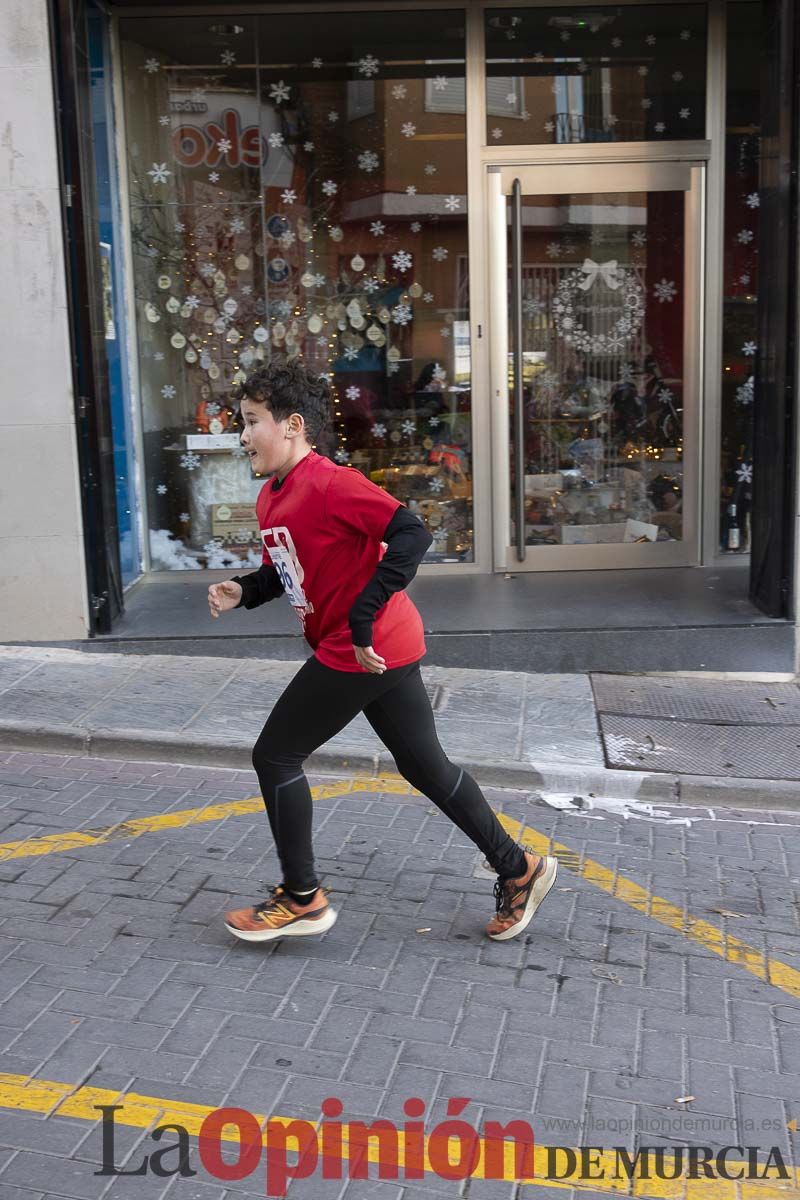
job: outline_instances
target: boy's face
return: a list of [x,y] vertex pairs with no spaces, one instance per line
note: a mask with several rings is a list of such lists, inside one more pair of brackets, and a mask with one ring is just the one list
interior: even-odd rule
[[264,475],[272,474],[279,470],[289,456],[296,440],[287,438],[287,430],[298,422],[296,416],[276,421],[267,404],[255,402],[248,398],[243,398],[240,408],[243,425],[240,441],[248,455],[252,470],[256,473]]

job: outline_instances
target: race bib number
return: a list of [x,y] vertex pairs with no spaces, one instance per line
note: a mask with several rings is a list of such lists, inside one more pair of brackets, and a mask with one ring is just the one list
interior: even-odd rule
[[281,546],[270,546],[266,548],[277,571],[286,595],[291,605],[297,608],[305,609],[307,603],[303,588],[298,577],[295,564],[289,551]]

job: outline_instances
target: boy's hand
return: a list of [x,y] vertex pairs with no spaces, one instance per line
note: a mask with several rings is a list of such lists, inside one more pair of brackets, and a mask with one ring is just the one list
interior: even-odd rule
[[385,659],[376,654],[372,646],[364,647],[359,647],[354,645],[353,649],[358,662],[363,667],[369,672],[380,674],[384,673],[386,669]]
[[217,618],[224,612],[234,608],[239,604],[242,596],[242,588],[239,583],[230,580],[208,586],[208,600],[211,616]]

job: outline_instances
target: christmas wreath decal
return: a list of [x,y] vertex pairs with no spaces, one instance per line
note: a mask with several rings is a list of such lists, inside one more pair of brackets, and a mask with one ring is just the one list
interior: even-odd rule
[[[581,267],[570,270],[558,284],[552,310],[555,330],[565,343],[587,353],[598,355],[622,352],[641,326],[644,314],[644,290],[635,272],[618,266],[617,259],[600,264],[587,257]],[[577,315],[574,307],[582,292],[588,292],[600,279],[608,290],[618,293],[622,315],[604,332],[589,331]]]

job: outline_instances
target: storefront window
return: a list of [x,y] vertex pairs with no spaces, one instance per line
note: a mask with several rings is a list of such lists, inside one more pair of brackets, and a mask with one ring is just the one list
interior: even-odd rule
[[[261,562],[254,501],[264,481],[253,477],[238,444],[234,383],[273,353],[302,357],[314,370],[330,373],[335,398],[331,422],[316,450],[359,470],[418,512],[435,538],[427,561],[467,561],[473,558],[471,394],[468,282],[463,15],[428,11],[420,24],[396,13],[272,15],[260,21],[251,17],[121,20],[140,370],[152,563],[158,569],[199,569]],[[461,88],[462,104],[440,103]]]
[[727,553],[746,553],[750,547],[750,518],[753,471],[753,412],[756,396],[754,372],[757,338],[760,125],[759,71],[753,69],[754,49],[759,43],[761,31],[761,4],[739,3],[728,5],[727,95],[726,100],[724,285],[723,294],[723,350],[720,538],[721,550]]
[[644,5],[491,9],[486,12],[487,100],[486,140],[488,145],[650,141],[701,138],[705,136],[706,38],[706,10],[703,4]]

